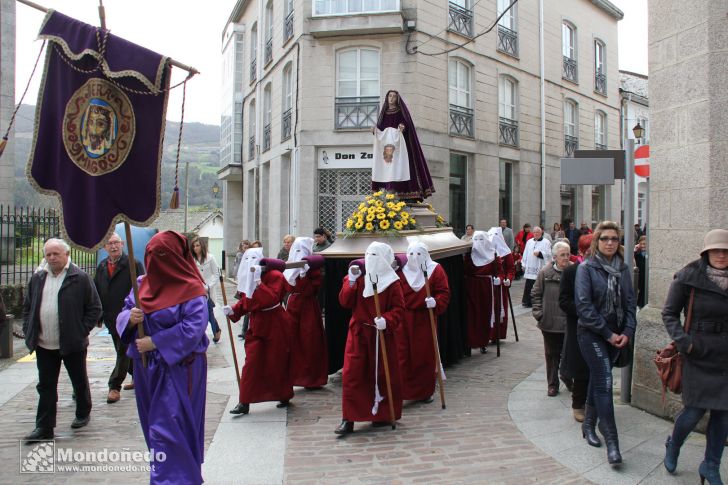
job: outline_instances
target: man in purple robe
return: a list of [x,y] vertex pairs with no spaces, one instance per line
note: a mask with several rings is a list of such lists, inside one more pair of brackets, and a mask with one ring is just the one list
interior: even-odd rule
[[[145,255],[146,275],[139,278],[139,308],[135,307],[133,292],[126,298],[124,310],[118,316],[116,326],[122,341],[129,344],[127,355],[133,359],[137,405],[140,421],[147,445],[157,459],[151,462],[150,484],[199,484],[203,482],[201,473],[204,451],[204,430],[207,368],[206,353],[209,341],[205,334],[208,318],[207,296],[203,281],[189,251],[185,237],[173,231],[157,233],[148,243]],[[138,327],[142,323],[145,337],[139,338]],[[142,361],[142,353],[146,358],[146,368]]]
[[404,136],[409,158],[409,180],[404,181],[372,182],[372,191],[384,189],[397,195],[400,199],[421,201],[432,195],[435,191],[426,161],[416,131],[415,127],[407,107],[398,92],[390,89],[387,94],[378,118],[376,128],[382,131],[388,128],[399,129]]

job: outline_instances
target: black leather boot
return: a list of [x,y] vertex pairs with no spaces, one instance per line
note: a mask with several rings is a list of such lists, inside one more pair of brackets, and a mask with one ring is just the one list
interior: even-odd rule
[[601,417],[599,419],[598,427],[604,438],[606,444],[608,463],[611,465],[618,465],[622,463],[622,457],[619,449],[618,434],[615,420],[613,415],[605,418]]
[[335,430],[335,434],[341,435],[345,435],[353,432],[354,430],[354,424],[352,421],[348,421],[344,419],[340,424]]
[[230,414],[248,414],[249,412],[249,404],[247,403],[238,403],[230,412]]
[[597,447],[601,446],[601,441],[596,433],[596,410],[593,406],[585,405],[585,416],[582,425],[582,432],[583,438],[585,438],[590,446]]

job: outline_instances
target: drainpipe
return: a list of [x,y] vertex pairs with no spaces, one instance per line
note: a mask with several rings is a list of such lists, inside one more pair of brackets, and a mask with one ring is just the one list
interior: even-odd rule
[[544,40],[544,9],[543,0],[539,0],[539,52],[540,74],[540,102],[541,134],[540,146],[541,158],[541,190],[540,213],[540,221],[541,227],[545,227],[546,221],[546,138],[545,115],[545,95]]

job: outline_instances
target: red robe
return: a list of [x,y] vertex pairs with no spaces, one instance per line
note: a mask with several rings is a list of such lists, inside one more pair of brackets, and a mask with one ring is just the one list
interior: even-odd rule
[[[513,254],[510,252],[507,256],[498,258],[498,276],[501,280],[500,290],[501,296],[501,322],[499,326],[499,339],[502,340],[506,339],[507,333],[509,311],[508,300],[508,290],[503,283],[504,279],[508,279],[512,282],[515,277],[515,266]],[[495,342],[496,336],[495,326],[491,329],[490,336],[491,342]],[[498,289],[494,290],[497,294]]]
[[468,344],[470,348],[486,347],[490,340],[492,307],[493,305],[493,289],[491,277],[496,276],[496,262],[494,261],[486,265],[478,267],[473,264],[469,253],[464,258],[465,293],[466,291],[468,327]]
[[[425,285],[418,291],[413,290],[402,272],[398,272],[403,291],[405,311],[402,322],[395,332],[402,383],[402,396],[404,400],[423,400],[433,395],[437,378],[436,369],[436,357],[434,349],[429,312],[425,304],[426,292]],[[447,276],[441,265],[437,265],[429,279],[431,295],[436,301],[437,305],[433,310],[435,318],[435,325],[437,325],[437,316],[443,313],[447,309],[450,298],[450,293]]]
[[294,329],[291,356],[291,381],[294,386],[313,387],[318,387],[326,385],[328,381],[328,363],[327,342],[320,307],[317,296],[322,283],[321,269],[315,269],[307,272],[305,277],[296,279],[296,285],[292,286],[286,282],[287,291],[290,292],[286,310],[294,322]]
[[290,342],[294,323],[291,318],[280,304],[286,292],[287,282],[278,270],[271,270],[263,273],[260,284],[255,291],[252,298],[242,297],[232,308],[234,312],[230,319],[237,322],[246,312],[250,314],[249,327],[245,336],[245,361],[240,382],[239,403],[251,403],[271,401],[285,401],[291,399],[294,394],[289,372]]
[[[364,283],[366,275],[358,278],[354,286],[350,287],[348,277],[344,277],[338,300],[342,307],[353,310],[345,349],[342,377],[342,418],[348,421],[391,422],[382,350],[381,346],[378,369],[379,391],[384,400],[380,402],[378,411],[374,416],[371,411],[374,403],[375,369],[375,342],[378,337],[374,321],[376,314],[374,297],[363,298]],[[388,322],[384,335],[387,349],[393,399],[396,420],[401,418],[402,400],[400,377],[394,333],[401,322],[404,310],[401,284],[396,280],[378,295],[382,316]]]

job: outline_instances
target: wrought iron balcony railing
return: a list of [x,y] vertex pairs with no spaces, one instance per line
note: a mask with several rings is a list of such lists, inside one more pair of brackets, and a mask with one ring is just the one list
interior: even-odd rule
[[251,84],[257,80],[257,58],[252,58],[250,64],[250,82]]
[[474,113],[473,109],[450,104],[449,107],[449,119],[450,117],[449,130],[451,135],[458,135],[472,138],[474,133],[473,128],[473,123]]
[[284,21],[284,26],[283,33],[284,31],[283,39],[283,43],[284,43],[293,37],[294,26],[293,25],[294,17],[294,13],[292,10],[286,17]]
[[518,57],[518,33],[506,27],[499,25],[498,28],[498,33],[497,50],[514,57]]
[[450,2],[449,5],[449,19],[448,30],[469,37],[473,37],[473,11],[462,7],[454,3]]
[[267,65],[272,61],[273,53],[272,38],[270,38],[266,40],[264,55],[264,65]]
[[595,72],[595,91],[603,95],[607,95],[607,82],[606,75],[600,71]]
[[565,157],[573,157],[574,151],[578,149],[578,137],[568,135],[564,136]]
[[578,75],[577,62],[576,60],[566,56],[563,56],[563,71],[562,75],[563,79],[570,81],[574,83],[578,83]]
[[519,136],[518,121],[502,117],[499,117],[499,134],[500,144],[513,146],[516,147],[519,145]]
[[253,160],[255,156],[255,137],[254,135],[249,137],[248,148],[248,158],[249,160]]
[[335,101],[335,129],[365,129],[375,125],[378,117],[379,97],[337,97]]
[[281,140],[283,141],[289,139],[291,136],[291,131],[292,125],[291,127],[292,117],[292,108],[288,108],[282,115],[282,120],[281,127],[282,125]]
[[599,143],[595,143],[595,149],[598,150],[607,150],[607,145]]
[[261,151],[265,152],[268,151],[271,147],[271,124],[269,123],[264,126],[263,137],[263,150]]

